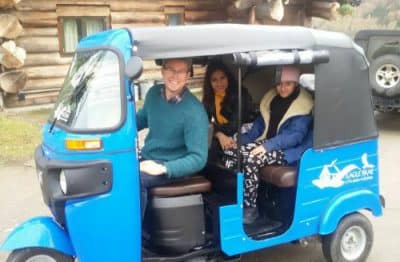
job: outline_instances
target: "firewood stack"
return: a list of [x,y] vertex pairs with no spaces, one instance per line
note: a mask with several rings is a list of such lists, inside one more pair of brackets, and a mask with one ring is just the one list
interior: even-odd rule
[[[231,4],[228,8],[228,15],[233,20],[239,20],[243,21],[247,19],[248,23],[253,24],[282,24],[303,25],[307,17],[318,17],[329,20],[335,20],[338,13],[338,9],[341,5],[346,4],[357,6],[361,3],[361,0],[232,0]],[[304,12],[302,17],[299,16],[300,11]],[[297,17],[299,19],[292,19]]]
[[[0,14],[0,85],[0,109],[4,107],[3,100],[3,96],[9,94],[16,94],[24,87],[27,80],[27,76],[25,72],[19,69],[23,67],[26,56],[26,51],[22,48],[17,46],[14,40],[23,34],[23,29],[17,17],[13,15],[12,14]],[[0,10],[9,9],[13,8],[21,0],[0,0]]]

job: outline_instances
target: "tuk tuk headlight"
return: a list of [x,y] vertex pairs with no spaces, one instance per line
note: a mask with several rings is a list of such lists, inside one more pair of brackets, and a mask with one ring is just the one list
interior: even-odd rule
[[60,187],[64,195],[66,195],[68,193],[67,182],[65,174],[63,170],[61,170],[59,177],[59,181]]

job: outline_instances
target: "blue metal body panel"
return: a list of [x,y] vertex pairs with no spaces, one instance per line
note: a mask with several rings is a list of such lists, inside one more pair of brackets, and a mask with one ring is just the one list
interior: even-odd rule
[[[135,119],[135,105],[129,91],[130,83],[129,79],[124,79],[121,91],[126,94],[124,98],[126,107],[121,111],[127,114],[121,118],[125,120],[117,130],[106,133],[79,133],[67,132],[56,126],[52,132],[48,132],[50,125],[46,124],[43,128],[43,141],[42,146],[43,154],[49,159],[68,161],[109,160],[112,164],[113,182],[112,189],[109,193],[97,196],[67,201],[65,205],[65,215],[70,249],[54,245],[54,249],[61,249],[70,254],[75,254],[80,262],[105,261],[141,261],[141,225],[139,172],[136,148],[137,140],[137,135]],[[111,47],[118,52],[123,59],[120,64],[124,66],[131,56],[131,38],[128,31],[122,29],[108,31],[91,36],[81,41],[78,48],[92,48]],[[68,151],[65,147],[64,139],[75,139],[73,138],[83,139],[98,138],[102,139],[103,149],[96,151],[84,152]],[[37,231],[38,237],[46,230]],[[41,246],[41,243],[33,243],[37,246]]]
[[14,250],[29,247],[39,247],[53,249],[71,256],[75,256],[75,252],[71,244],[71,242],[66,232],[50,217],[35,217],[23,223],[14,229],[3,243],[1,247],[2,250]]
[[377,146],[377,139],[370,140],[328,149],[315,151],[310,149],[304,153],[298,172],[298,179],[294,217],[290,228],[280,235],[262,240],[254,240],[248,237],[242,227],[242,196],[243,178],[240,174],[237,181],[238,195],[238,202],[234,205],[220,207],[221,248],[227,255],[234,255],[265,248],[272,246],[289,242],[300,238],[318,234],[327,234],[333,232],[341,218],[347,214],[364,209],[371,210],[376,217],[382,214],[382,208],[379,201],[379,196]]

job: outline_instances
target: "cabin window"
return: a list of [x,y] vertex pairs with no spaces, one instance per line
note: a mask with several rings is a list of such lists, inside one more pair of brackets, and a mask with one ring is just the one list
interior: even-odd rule
[[85,37],[100,31],[110,28],[110,11],[108,6],[94,6],[78,5],[80,6],[72,5],[57,5],[59,39],[60,53],[63,54],[73,54],[80,40]]
[[166,25],[170,26],[183,25],[185,21],[184,20],[184,7],[178,6],[167,6],[169,7],[164,7],[164,12],[166,20]]
[[106,29],[106,24],[104,18],[87,17],[81,18],[71,18],[62,18],[63,34],[63,53],[73,53],[75,50],[80,39],[87,36],[97,32],[102,31]]

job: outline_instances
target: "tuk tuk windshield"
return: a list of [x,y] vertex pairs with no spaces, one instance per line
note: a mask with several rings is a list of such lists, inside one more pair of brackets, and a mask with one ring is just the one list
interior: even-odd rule
[[91,129],[108,129],[118,125],[121,118],[120,72],[118,56],[113,52],[109,50],[92,50],[77,52],[72,62],[71,67],[59,95],[58,99],[50,118],[50,122],[56,118],[57,122],[72,129],[84,130]]

